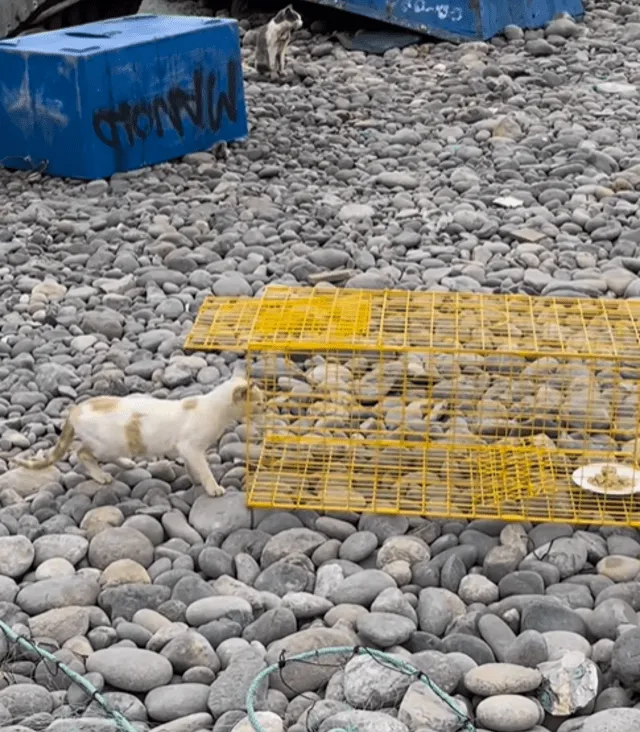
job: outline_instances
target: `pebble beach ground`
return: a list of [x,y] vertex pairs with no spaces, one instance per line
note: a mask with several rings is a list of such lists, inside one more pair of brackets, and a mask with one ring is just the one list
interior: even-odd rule
[[[281,84],[246,81],[251,136],[222,162],[206,152],[106,181],[83,183],[0,171],[0,545],[0,620],[46,647],[91,683],[140,730],[246,732],[245,695],[253,677],[281,654],[343,645],[382,648],[408,660],[459,701],[481,732],[637,732],[640,728],[640,532],[628,528],[577,530],[567,525],[532,525],[249,510],[241,493],[245,430],[237,426],[224,436],[211,462],[228,494],[215,500],[201,495],[180,465],[162,460],[118,472],[115,483],[102,488],[65,461],[39,474],[9,468],[9,456],[52,445],[64,410],[86,395],[143,392],[175,398],[203,392],[230,375],[233,357],[185,354],[180,347],[204,295],[254,295],[269,283],[304,284],[330,280],[340,286],[634,298],[640,296],[640,94],[640,8],[631,2],[589,2],[583,23],[557,18],[545,31],[509,33],[489,43],[424,45],[373,57],[347,52],[325,33],[300,31],[290,57],[291,80]],[[457,732],[460,719],[423,687],[364,656],[324,670],[304,665],[272,678],[256,695],[263,725],[270,732],[355,728],[363,732]],[[116,726],[68,677],[0,636],[0,727],[11,732],[111,732]],[[539,700],[564,693],[572,666],[597,690],[580,709],[573,693],[545,714]]]

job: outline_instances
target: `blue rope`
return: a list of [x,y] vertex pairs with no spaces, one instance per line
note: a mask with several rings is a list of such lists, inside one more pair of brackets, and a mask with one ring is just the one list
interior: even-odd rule
[[107,701],[93,685],[85,678],[61,662],[53,654],[14,632],[8,625],[0,620],[0,629],[10,640],[29,652],[34,652],[47,662],[51,663],[56,669],[62,672],[85,691],[89,697],[97,703],[113,720],[122,732],[138,732],[134,726],[118,711],[111,708]]
[[[476,732],[475,728],[465,711],[461,710],[461,704],[455,700],[432,682],[426,674],[405,661],[384,652],[371,648],[343,646],[326,648],[307,652],[284,658],[266,668],[257,675],[248,690],[246,698],[247,715],[255,732],[265,732],[257,717],[255,707],[255,698],[259,687],[263,680],[273,673],[281,670],[289,663],[317,660],[324,656],[349,654],[352,658],[358,655],[369,656],[383,665],[392,667],[405,675],[414,676],[421,681],[442,701],[453,711],[460,721],[459,732]],[[350,730],[342,730],[339,732],[353,732]]]
[[[371,657],[383,665],[394,668],[405,675],[413,676],[427,685],[436,696],[440,699],[453,711],[460,721],[459,732],[477,732],[469,718],[456,701],[431,681],[427,675],[405,661],[375,649],[344,646],[327,648],[307,652],[284,658],[266,668],[257,675],[249,687],[246,698],[247,715],[255,732],[265,732],[256,715],[255,702],[257,691],[263,681],[271,674],[282,669],[287,663],[312,661],[328,655],[362,655]],[[118,711],[113,709],[99,691],[85,678],[61,662],[53,654],[14,632],[8,625],[0,620],[0,629],[10,640],[29,652],[34,652],[62,672],[85,691],[114,721],[118,728],[123,732],[137,732],[136,728]],[[340,732],[356,732],[351,728]]]

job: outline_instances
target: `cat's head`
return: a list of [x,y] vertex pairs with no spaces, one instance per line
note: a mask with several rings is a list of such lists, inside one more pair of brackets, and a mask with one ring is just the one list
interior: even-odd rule
[[248,400],[251,405],[251,411],[256,414],[260,414],[264,409],[266,405],[266,401],[264,393],[260,388],[254,385],[250,385],[246,378],[240,377],[236,377],[231,396],[233,409],[238,420],[244,417],[246,404]]
[[287,23],[293,30],[302,28],[303,23],[302,18],[298,12],[294,9],[292,5],[289,5],[278,12],[274,19],[278,23]]

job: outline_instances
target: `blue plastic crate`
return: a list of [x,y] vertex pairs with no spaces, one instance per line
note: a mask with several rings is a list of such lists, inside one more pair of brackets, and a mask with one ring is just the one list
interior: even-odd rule
[[316,3],[340,9],[446,40],[457,41],[486,40],[502,32],[506,26],[512,25],[533,29],[542,27],[561,11],[578,18],[585,14],[581,0],[449,0],[445,3],[441,0],[308,0]]
[[53,175],[92,180],[176,158],[188,153],[206,150],[217,142],[240,139],[247,136],[247,122],[238,28],[235,20],[174,16],[139,15],[108,20],[0,42],[0,165],[17,169],[40,169]]

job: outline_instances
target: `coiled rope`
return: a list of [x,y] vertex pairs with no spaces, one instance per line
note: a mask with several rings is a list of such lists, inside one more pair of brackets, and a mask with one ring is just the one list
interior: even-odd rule
[[139,732],[119,711],[112,708],[102,694],[85,678],[68,667],[52,654],[23,636],[16,633],[4,622],[0,620],[0,629],[7,637],[11,641],[27,651],[36,653],[47,663],[52,665],[55,669],[54,674],[59,671],[63,673],[84,690],[91,699],[95,701],[114,722],[122,732]]
[[[286,665],[294,663],[312,663],[325,656],[340,655],[353,658],[359,655],[371,657],[386,668],[391,668],[422,682],[445,704],[449,707],[459,720],[458,732],[476,732],[475,728],[462,706],[430,680],[426,674],[405,661],[382,651],[364,647],[343,646],[326,648],[286,657],[283,652],[278,661],[264,669],[255,677],[248,690],[246,698],[247,716],[255,732],[265,732],[258,719],[255,707],[255,700],[257,692],[264,679],[276,671],[281,674]],[[64,664],[50,652],[23,636],[18,634],[4,622],[0,620],[0,629],[9,640],[29,652],[35,653],[55,669],[54,674],[61,671],[74,683],[84,690],[90,699],[96,702],[113,721],[122,732],[139,732],[122,713],[112,708],[98,689],[85,678]],[[351,729],[340,732],[355,732]]]
[[[249,688],[246,699],[246,706],[248,718],[255,732],[265,732],[256,714],[255,699],[258,690],[263,680],[273,673],[279,672],[281,680],[288,686],[282,677],[282,671],[286,665],[297,662],[304,663],[312,662],[326,656],[339,655],[346,655],[353,658],[359,655],[371,657],[386,668],[394,669],[403,674],[413,677],[418,681],[422,682],[455,714],[459,721],[458,732],[477,732],[462,705],[433,683],[426,674],[405,661],[389,654],[372,648],[343,646],[344,647],[331,647],[307,652],[287,657],[282,653],[278,661],[264,669],[256,677]],[[340,732],[353,732],[353,730],[340,730]],[[327,664],[317,664],[321,666]]]

